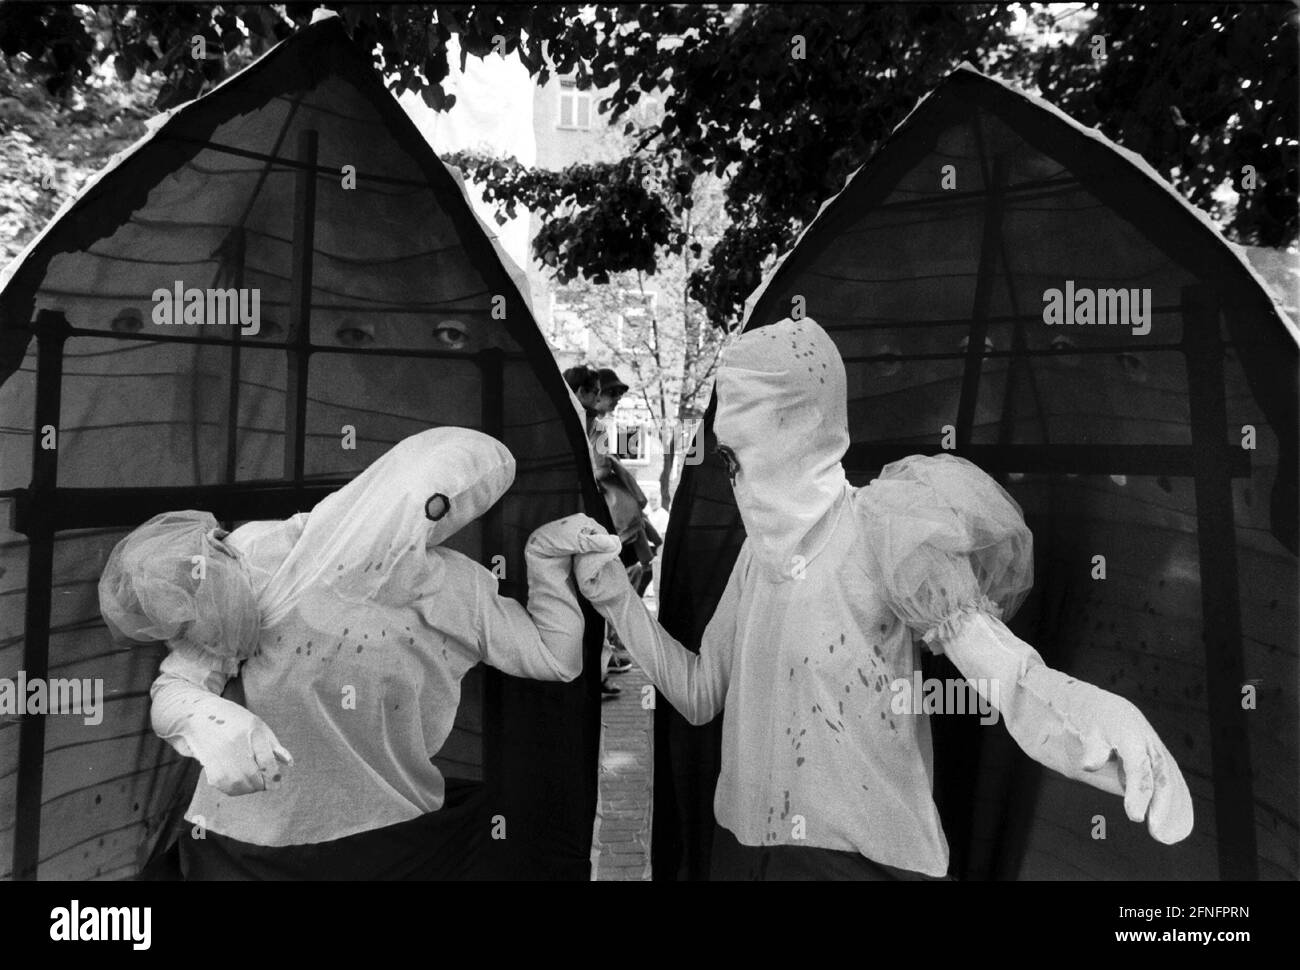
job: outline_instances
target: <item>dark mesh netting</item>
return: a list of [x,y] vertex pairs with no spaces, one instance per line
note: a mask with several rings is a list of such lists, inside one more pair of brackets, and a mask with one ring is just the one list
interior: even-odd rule
[[[501,439],[517,459],[517,478],[503,501],[449,544],[502,576],[502,592],[524,599],[523,543],[537,525],[582,509],[606,519],[592,480],[580,420],[523,295],[527,285],[473,213],[457,179],[437,158],[335,18],[303,30],[210,94],[162,119],[73,203],[15,265],[0,295],[3,322],[0,471],[5,532],[0,550],[0,676],[103,677],[106,716],[96,728],[65,717],[0,723],[0,875],[66,878],[133,876],[169,842],[193,784],[192,765],[151,733],[148,691],[163,649],[115,648],[100,620],[95,585],[108,553],[122,535],[157,512],[185,508],[210,509],[228,526],[308,509],[403,437],[443,424],[478,429]],[[478,668],[467,677],[455,729],[436,761],[447,777],[483,786],[485,811],[508,818],[508,839],[486,840],[473,874],[586,879],[595,802],[600,678],[587,675],[568,685],[517,680]],[[258,289],[261,327],[157,325],[153,293],[182,287]],[[599,655],[602,625],[588,613],[588,668]],[[46,423],[57,430],[57,448],[39,448]]]

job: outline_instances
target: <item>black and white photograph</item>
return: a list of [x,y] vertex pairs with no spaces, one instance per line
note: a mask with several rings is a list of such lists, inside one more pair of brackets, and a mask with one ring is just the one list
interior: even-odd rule
[[[1142,941],[1204,946],[1228,961],[1267,937],[1264,885],[1300,882],[1300,9],[1294,3],[424,4],[390,3],[54,3],[0,2],[0,878],[7,901],[41,901],[5,938],[169,953],[179,923],[242,898],[211,883],[891,882],[900,930],[975,905],[1045,924],[1086,903],[1086,939],[1115,953]],[[594,888],[567,920],[615,937],[634,896]],[[383,914],[412,896],[378,886],[348,893]],[[663,906],[727,905],[726,889],[706,903],[658,885]],[[333,898],[303,885],[304,908]]]

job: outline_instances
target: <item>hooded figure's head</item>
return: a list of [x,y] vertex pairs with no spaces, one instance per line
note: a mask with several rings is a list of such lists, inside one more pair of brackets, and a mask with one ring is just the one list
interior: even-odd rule
[[203,657],[215,668],[232,675],[237,669],[237,659],[247,655],[256,645],[259,629],[257,604],[244,564],[225,542],[216,518],[208,512],[189,510],[158,514],[119,541],[112,551],[102,573],[98,589],[101,613],[114,640],[167,641],[171,646]]
[[[399,442],[343,488],[321,501],[308,515],[286,556],[271,575],[255,578],[264,623],[274,622],[287,613],[307,586],[330,587],[341,599],[406,602],[437,588],[442,562],[429,552],[489,510],[507,492],[515,477],[515,460],[501,442],[481,432],[457,427],[444,427],[421,432]],[[240,529],[230,539],[246,549],[263,538]]]
[[745,332],[726,350],[720,362],[716,386],[718,402],[714,428],[719,448],[731,449],[739,467],[734,479],[735,497],[755,556],[773,577],[789,578],[817,555],[830,532],[828,515],[850,488],[841,463],[850,443],[847,415],[847,385],[843,362],[831,338],[812,319],[786,320]]

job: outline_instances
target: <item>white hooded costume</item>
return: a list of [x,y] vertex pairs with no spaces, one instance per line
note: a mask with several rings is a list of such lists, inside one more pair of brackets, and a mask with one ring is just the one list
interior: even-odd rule
[[912,457],[890,464],[864,489],[850,486],[840,462],[849,445],[844,364],[830,337],[810,319],[788,320],[744,333],[724,354],[717,377],[716,439],[739,459],[733,490],[748,535],[695,655],[660,629],[606,553],[578,557],[579,588],[614,627],[629,651],[671,703],[693,724],[704,724],[726,708],[715,810],[717,821],[745,845],[800,845],[855,852],[889,866],[941,877],[948,871],[948,848],[932,796],[932,750],[927,714],[893,712],[891,684],[919,669],[918,639],[948,656],[999,710],[1014,738],[1031,757],[1068,776],[1125,797],[1127,813],[1163,842],[1179,841],[1192,830],[1191,798],[1176,763],[1140,712],[1128,701],[1051,669],[1002,623],[1032,586],[1032,538],[1013,499],[979,468],[956,456]]
[[[430,761],[449,736],[459,702],[461,678],[479,661],[519,677],[568,682],[580,673],[584,623],[570,577],[573,552],[620,548],[592,519],[578,514],[537,529],[526,546],[529,606],[499,595],[492,572],[440,544],[497,502],[514,480],[515,462],[503,444],[472,429],[438,428],[406,438],[312,511],[283,521],[250,523],[222,538],[211,515],[189,512],[159,516],[121,541],[101,579],[101,609],[112,630],[133,639],[166,639],[171,648],[152,689],[154,729],[182,754],[197,757],[205,767],[186,817],[221,835],[261,847],[320,843],[402,822],[439,809],[445,797],[442,775]],[[239,671],[246,696],[243,707],[219,697],[228,677]]]

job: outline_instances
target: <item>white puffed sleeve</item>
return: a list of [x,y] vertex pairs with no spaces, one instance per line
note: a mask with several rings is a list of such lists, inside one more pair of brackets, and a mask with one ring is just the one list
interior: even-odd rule
[[231,677],[256,646],[260,627],[258,607],[248,572],[239,552],[226,543],[213,515],[192,510],[159,514],[126,536],[114,547],[99,582],[99,599],[102,616],[114,637],[142,642],[166,641],[171,650],[213,670]]
[[1194,826],[1190,793],[1173,757],[1142,713],[1127,700],[1047,666],[1035,649],[1012,633],[1000,619],[1015,612],[1032,584],[1032,539],[1016,502],[986,474],[964,459],[945,455],[932,457],[913,456],[888,466],[865,492],[862,523],[882,594],[893,611],[937,653],[946,653],[963,676],[1003,714],[1008,731],[1028,756],[1068,777],[1124,798],[1126,811],[1132,821],[1146,821],[1151,835],[1164,844],[1183,840]]
[[1032,537],[1017,503],[1000,485],[971,462],[952,455],[912,456],[885,466],[878,478],[861,492],[862,524],[883,597],[897,615],[936,652],[942,652],[942,642],[962,614],[979,610],[995,617],[1009,617],[1020,605],[1033,583]]

